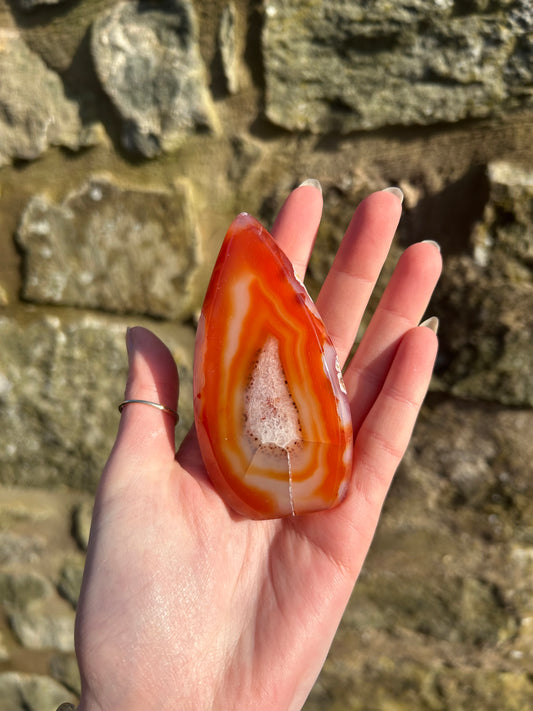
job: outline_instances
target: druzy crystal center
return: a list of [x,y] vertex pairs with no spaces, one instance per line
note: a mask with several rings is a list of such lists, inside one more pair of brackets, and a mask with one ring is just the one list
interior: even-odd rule
[[289,390],[285,373],[280,360],[279,345],[276,339],[271,337],[266,341],[265,345],[261,350],[252,372],[249,384],[245,392],[245,403],[244,408],[247,434],[259,445],[275,445],[285,450],[297,440],[301,438],[300,424],[297,409]]

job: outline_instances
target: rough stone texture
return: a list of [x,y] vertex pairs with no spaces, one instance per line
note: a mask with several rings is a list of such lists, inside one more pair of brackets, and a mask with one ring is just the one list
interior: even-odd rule
[[0,571],[0,604],[9,609],[25,609],[33,603],[37,601],[45,600],[51,596],[52,592],[52,587],[49,581],[41,575],[33,573],[12,573]]
[[533,14],[529,1],[513,2],[509,0],[487,3],[461,3],[452,1],[403,0],[394,3],[384,0],[368,3],[346,1],[324,2],[267,0],[263,38],[266,87],[266,114],[271,121],[289,130],[308,130],[313,132],[338,131],[344,132],[393,125],[431,124],[443,121],[454,122],[465,118],[487,116],[506,105],[531,101],[531,74]]
[[474,259],[480,266],[489,268],[491,273],[499,273],[502,279],[514,284],[525,284],[533,287],[533,234],[531,230],[533,219],[533,171],[502,161],[488,164],[487,173],[489,188],[488,202],[482,222],[475,227],[472,237],[474,248]]
[[224,8],[221,16],[219,32],[219,38],[221,58],[224,71],[226,78],[228,91],[233,94],[237,93],[239,89],[239,67],[240,63],[239,50],[235,24],[237,20],[236,9],[234,3],[230,2]]
[[366,664],[363,673],[351,676],[349,665],[336,674],[327,662],[322,677],[304,711],[373,711],[422,709],[426,711],[469,711],[474,708],[486,711],[500,711],[503,707],[509,711],[518,711],[530,705],[533,692],[531,681],[526,673],[491,672],[487,673],[474,667],[455,670],[451,674],[447,668],[435,664],[430,667],[421,662],[413,662],[400,657],[381,657]]
[[[122,322],[111,324],[98,317],[88,315],[69,323],[54,317],[38,319],[24,327],[9,318],[0,318],[0,341],[4,345],[0,354],[0,428],[6,446],[0,449],[0,479],[1,483],[34,486],[65,484],[73,487],[94,491],[117,429],[119,416],[116,407],[122,398],[126,379],[126,360],[124,342],[126,325]],[[185,339],[187,332],[174,330],[173,337],[167,339],[179,363],[183,364],[184,393],[190,392],[190,368],[180,338]],[[183,407],[180,427],[186,430],[191,422],[191,408]]]
[[[71,325],[63,324],[56,316],[37,321],[23,329],[14,321],[4,318],[0,320],[1,342],[5,344],[0,360],[2,391],[0,402],[0,421],[7,447],[0,449],[2,482],[36,486],[64,481],[73,487],[94,488],[108,452],[109,433],[114,433],[118,421],[115,406],[121,395],[125,374],[123,338],[124,326],[116,326],[112,331],[98,319],[88,317]],[[43,450],[49,451],[51,456],[42,457]]]
[[93,508],[92,502],[84,501],[75,509],[73,517],[73,535],[78,545],[82,550],[86,551],[88,546]]
[[28,10],[44,5],[56,5],[62,2],[65,2],[65,0],[17,0],[20,8],[24,10]]
[[77,557],[66,560],[63,565],[57,587],[59,593],[71,604],[73,608],[77,607],[82,581],[84,565],[84,559],[81,557]]
[[92,51],[97,72],[104,88],[123,120],[122,142],[126,148],[152,158],[162,151],[170,151],[178,147],[192,131],[210,129],[216,122],[206,83],[205,71],[197,45],[197,31],[191,3],[186,0],[166,0],[155,5],[149,2],[122,2],[100,17],[93,26]]
[[[16,555],[15,547],[11,546],[11,553],[0,558],[0,637],[3,653],[0,657],[0,707],[2,711],[55,710],[60,703],[68,700],[75,701],[75,694],[79,693],[79,677],[76,673],[73,652],[73,628],[74,612],[70,603],[62,599],[55,585],[64,570],[81,555],[69,533],[71,512],[85,502],[90,503],[91,497],[73,493],[67,489],[51,491],[0,486],[0,528],[8,527],[2,534],[27,543],[21,550],[29,551],[34,541],[32,556]],[[56,680],[35,674],[47,670]],[[4,551],[5,539],[0,542],[0,550]],[[29,661],[24,663],[25,653]]]
[[[379,711],[389,708],[441,711],[465,711],[475,708],[491,711],[527,709],[533,698],[533,657],[531,616],[533,609],[533,488],[530,471],[533,444],[518,452],[516,444],[533,425],[532,410],[511,413],[500,407],[485,407],[470,403],[460,412],[453,401],[432,397],[420,419],[412,445],[391,490],[374,546],[350,602],[321,677],[305,707],[306,711],[320,710]],[[441,437],[436,441],[435,434],[441,429]]]
[[8,530],[0,532],[0,565],[10,564],[16,562],[28,566],[28,568],[41,559],[45,548],[44,540],[37,534],[31,536],[19,535]]
[[26,648],[34,650],[51,649],[56,649],[63,652],[74,652],[74,614],[57,615],[40,609],[12,613],[9,617],[11,627],[19,642]]
[[75,696],[68,692],[61,684],[46,676],[8,672],[0,674],[0,711],[55,711],[61,703],[68,701],[76,702]]
[[78,191],[71,193],[60,206],[52,203],[43,196],[33,197],[24,212],[18,232],[18,243],[24,251],[25,260],[23,294],[28,301],[100,309],[120,313],[131,312],[166,318],[187,317],[198,306],[199,298],[192,288],[200,253],[199,238],[192,215],[187,185],[177,183],[172,190],[154,191],[122,188],[104,179],[93,178]]
[[99,132],[95,126],[84,126],[80,117],[80,108],[76,102],[67,97],[59,76],[45,66],[40,57],[32,52],[15,30],[0,28],[0,74],[2,78],[0,85],[0,167],[15,159],[32,160],[41,155],[50,145],[63,146],[73,150],[96,143],[99,139]]
[[467,251],[450,257],[438,294],[439,307],[445,316],[443,326],[445,344],[441,352],[438,371],[443,386],[459,396],[475,397],[518,406],[533,406],[533,173],[505,163],[498,162],[489,165],[487,171],[487,198],[481,219],[474,225]]
[[52,677],[63,685],[73,693],[79,697],[81,690],[81,684],[79,671],[75,656],[66,654],[57,654],[50,659],[50,672]]

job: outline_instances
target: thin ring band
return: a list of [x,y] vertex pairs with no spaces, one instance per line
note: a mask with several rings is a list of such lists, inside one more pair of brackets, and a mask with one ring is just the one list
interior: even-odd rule
[[123,401],[118,405],[118,409],[121,414],[126,405],[135,403],[140,404],[148,405],[156,408],[161,411],[171,415],[175,418],[177,424],[179,420],[179,416],[178,412],[168,407],[155,402],[145,400],[137,399],[128,399]]

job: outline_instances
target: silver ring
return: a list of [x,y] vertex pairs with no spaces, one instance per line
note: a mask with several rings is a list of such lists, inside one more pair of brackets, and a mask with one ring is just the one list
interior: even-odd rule
[[179,421],[179,416],[178,412],[170,408],[155,402],[145,400],[137,399],[128,399],[123,401],[118,405],[118,409],[121,414],[126,405],[135,403],[140,404],[148,405],[156,408],[161,411],[171,415],[176,419],[176,425]]

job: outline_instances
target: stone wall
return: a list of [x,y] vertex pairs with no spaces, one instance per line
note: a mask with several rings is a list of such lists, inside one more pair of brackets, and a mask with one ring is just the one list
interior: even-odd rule
[[264,0],[127,0],[0,0],[0,605],[0,711],[46,711],[79,693],[72,632],[94,490],[115,433],[126,372],[125,327],[141,323],[155,330],[172,348],[182,376],[180,436],[191,425],[191,360],[195,321],[210,270],[227,225],[243,209],[269,224],[287,192],[308,176],[322,180],[326,209],[307,281],[315,294],[355,205],[370,190],[398,184],[405,193],[405,210],[385,277],[403,248],[415,241],[435,238],[442,246],[446,270],[429,312],[441,318],[441,348],[435,376],[410,449],[393,486],[373,548],[321,676],[307,704],[306,711],[418,711],[521,711],[533,705],[533,254],[533,12],[530,0]]

